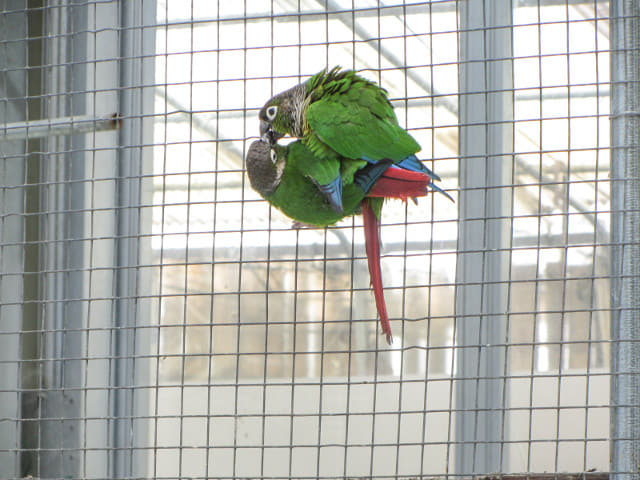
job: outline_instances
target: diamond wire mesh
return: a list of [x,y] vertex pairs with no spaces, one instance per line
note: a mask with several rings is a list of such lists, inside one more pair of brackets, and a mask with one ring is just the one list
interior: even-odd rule
[[[324,0],[145,2],[8,2],[2,14],[3,126],[38,118],[121,113],[121,131],[8,142],[2,145],[0,207],[2,394],[0,469],[3,477],[134,478],[307,478],[447,476],[492,473],[608,471],[609,455],[609,34],[608,1],[513,0],[510,24],[489,25],[488,9],[470,25],[461,21],[461,1],[386,3]],[[258,133],[257,111],[269,97],[329,65],[355,68],[387,89],[400,121],[422,145],[421,155],[458,204],[431,195],[417,205],[390,202],[383,211],[383,282],[396,342],[388,348],[379,332],[358,217],[323,230],[297,229],[249,188],[242,163],[248,145]],[[504,159],[509,181],[465,183],[463,169]],[[485,58],[494,33],[512,52],[481,61],[460,53],[464,38],[480,38]],[[504,239],[497,249],[460,240],[476,222],[483,233]],[[465,196],[482,201],[481,218],[459,217]],[[480,308],[460,299],[474,287],[480,292]],[[490,291],[507,312],[486,310]],[[498,211],[491,202],[494,192],[507,200]],[[471,259],[468,275],[458,267],[465,254]],[[485,384],[497,387],[487,408]],[[460,340],[478,321],[478,336]],[[489,342],[487,336],[500,319],[503,325]],[[477,139],[488,143],[484,154],[477,154]],[[504,111],[485,113],[498,99]],[[481,369],[495,352],[493,371]],[[463,74],[480,65],[480,77]],[[485,418],[497,421],[488,435]]]

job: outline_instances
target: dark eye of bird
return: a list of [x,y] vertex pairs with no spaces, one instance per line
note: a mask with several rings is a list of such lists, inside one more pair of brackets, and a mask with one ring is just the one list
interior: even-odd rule
[[272,106],[267,109],[267,115],[270,120],[273,120],[275,117],[277,112],[277,108],[276,106]]

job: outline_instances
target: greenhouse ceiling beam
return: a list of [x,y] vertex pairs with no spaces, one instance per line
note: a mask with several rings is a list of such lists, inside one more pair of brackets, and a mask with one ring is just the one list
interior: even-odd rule
[[[336,15],[348,15],[357,14],[358,18],[384,17],[398,17],[396,10],[405,8],[417,13],[442,13],[455,12],[458,2],[451,0],[441,0],[416,4],[408,4],[386,5],[378,7],[368,7],[359,9],[341,8],[339,4],[330,1],[331,8],[320,10],[309,10],[297,12],[272,14],[268,11],[244,16],[239,15],[215,18],[216,17],[189,19],[176,19],[156,26],[163,28],[190,28],[195,25],[227,22],[234,23],[242,23],[260,20],[273,19],[278,22],[298,22],[312,20],[317,16]],[[594,0],[521,0],[515,6],[519,8],[528,7],[533,8],[551,6],[572,6],[576,5],[590,7],[594,5]],[[602,0],[595,0],[598,4],[607,4]],[[324,2],[317,2],[324,6]],[[292,7],[297,10],[297,5]],[[421,6],[424,11],[420,11]],[[293,8],[289,5],[289,9]]]

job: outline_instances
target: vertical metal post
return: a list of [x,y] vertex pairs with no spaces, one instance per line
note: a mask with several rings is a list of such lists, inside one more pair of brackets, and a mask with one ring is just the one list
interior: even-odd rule
[[114,355],[117,359],[114,375],[113,434],[114,454],[112,458],[112,471],[115,478],[135,478],[147,476],[146,439],[149,429],[145,421],[136,419],[148,415],[149,398],[147,389],[136,389],[137,385],[151,384],[149,360],[151,345],[150,326],[152,318],[149,301],[142,298],[151,284],[150,273],[139,266],[150,263],[150,240],[140,234],[149,230],[151,224],[150,209],[142,207],[151,203],[152,150],[144,146],[153,144],[153,118],[149,113],[153,111],[155,71],[155,29],[147,26],[155,24],[156,0],[125,0],[120,3],[121,26],[120,39],[120,112],[124,121],[119,135],[117,202],[121,208],[118,213],[116,256],[117,267],[115,317],[114,321],[116,330]]
[[[26,363],[21,363],[21,330],[23,326],[24,268],[24,250],[21,244],[24,240],[25,228],[24,190],[26,147],[25,142],[0,142],[0,419],[0,478],[16,478],[24,476],[20,469],[20,438],[22,434],[20,389],[26,382],[21,378],[29,368]],[[27,74],[25,68],[28,61],[26,48],[21,40],[26,38],[28,21],[24,9],[25,0],[8,0],[2,7],[11,14],[4,13],[0,19],[0,63],[2,71],[0,78],[0,119],[2,123],[26,120]]]
[[640,4],[635,0],[612,0],[610,5],[611,13],[611,150],[612,267],[611,296],[611,337],[612,341],[611,356],[612,377],[611,384],[611,476],[617,480],[640,479]]
[[[87,285],[86,257],[87,253],[86,238],[86,195],[84,181],[86,177],[85,140],[83,136],[48,138],[45,142],[44,151],[51,152],[42,163],[41,182],[52,185],[41,195],[42,210],[38,236],[42,246],[39,279],[42,286],[40,294],[42,301],[42,367],[40,413],[41,418],[37,475],[41,477],[80,477],[84,469],[84,457],[81,451],[85,435],[83,418],[84,412],[84,398],[81,390],[84,386],[86,361],[82,360],[85,342]],[[46,31],[54,37],[46,45],[46,65],[55,65],[43,88],[43,94],[50,96],[41,113],[53,117],[84,113],[87,99],[83,93],[86,70],[86,32],[86,22],[87,8],[73,5],[70,0],[59,0],[47,17]]]
[[[42,206],[40,184],[42,180],[41,170],[41,154],[44,150],[40,139],[32,139],[30,135],[25,135],[23,139],[28,153],[25,159],[25,172],[24,207],[26,215],[24,222],[24,271],[22,312],[23,316],[20,360],[22,361],[21,384],[21,415],[20,464],[21,476],[37,475],[41,422],[33,421],[40,416],[40,397],[38,389],[41,385],[41,334],[42,324],[41,283],[39,273],[41,269],[41,214]],[[33,119],[41,118],[43,93],[42,70],[44,42],[43,0],[28,0],[27,5],[27,30],[25,38],[30,40],[18,45],[24,45],[29,68],[26,77],[26,85],[28,96],[25,115],[30,125]]]
[[510,232],[513,136],[512,71],[512,0],[488,2],[481,0],[460,1],[460,88],[459,115],[460,129],[459,152],[460,156],[459,173],[460,177],[458,255],[456,305],[456,333],[455,474],[460,475],[477,475],[500,471],[506,463],[500,443],[504,432],[504,375],[506,357],[507,287]]

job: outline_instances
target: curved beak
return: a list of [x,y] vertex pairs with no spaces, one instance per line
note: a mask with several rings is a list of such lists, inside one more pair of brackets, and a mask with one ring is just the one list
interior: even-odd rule
[[271,124],[263,120],[260,120],[260,137],[264,139],[268,131],[271,130]]
[[271,123],[261,120],[260,123],[260,136],[262,140],[271,144],[274,144],[285,135],[280,133],[273,130]]

